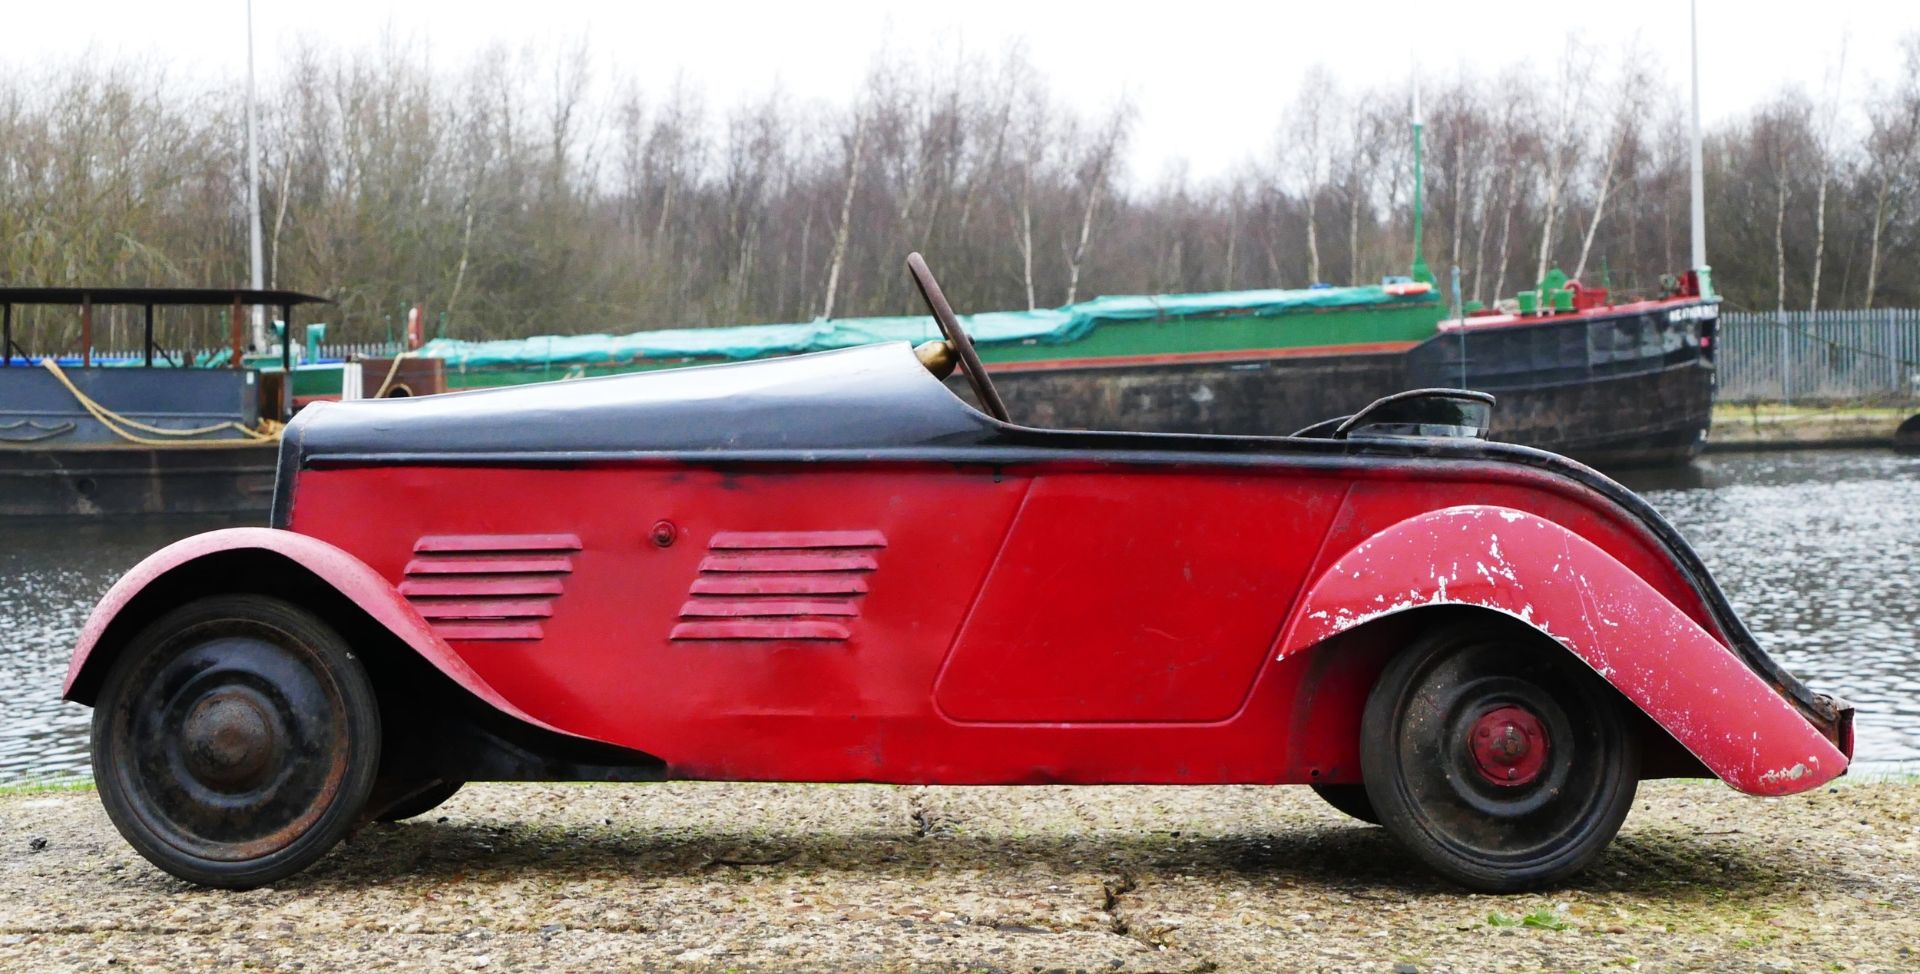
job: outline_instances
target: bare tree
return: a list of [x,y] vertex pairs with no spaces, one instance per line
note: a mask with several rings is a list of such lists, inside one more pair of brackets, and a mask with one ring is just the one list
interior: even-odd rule
[[1827,198],[1832,175],[1835,148],[1833,140],[1840,107],[1839,100],[1844,74],[1846,52],[1844,40],[1836,63],[1828,78],[1826,102],[1813,128],[1810,152],[1814,155],[1817,174],[1817,183],[1815,213],[1816,227],[1809,300],[1809,311],[1818,311],[1826,238]]
[[[1358,284],[1361,280],[1361,244],[1362,214],[1369,209],[1381,172],[1382,154],[1387,151],[1388,137],[1385,132],[1392,127],[1384,114],[1355,106],[1349,113],[1347,149],[1341,168],[1347,214],[1348,284]],[[1371,97],[1362,97],[1361,103],[1371,101]]]
[[[846,97],[798,104],[769,91],[709,110],[699,87],[683,80],[644,97],[628,83],[603,84],[588,46],[487,49],[458,64],[430,63],[411,42],[387,38],[366,51],[296,47],[293,71],[262,91],[260,121],[273,282],[333,297],[331,336],[351,342],[385,337],[405,306],[422,301],[445,311],[450,334],[474,338],[915,312],[899,262],[904,250],[927,249],[956,298],[972,309],[1015,308],[1100,294],[1279,286],[1337,276],[1358,283],[1405,262],[1411,185],[1404,78],[1342,99],[1322,71],[1274,126],[1274,147],[1219,178],[1195,182],[1182,167],[1130,175],[1131,110],[1089,111],[1055,99],[1024,51],[884,57]],[[245,277],[244,163],[231,136],[243,106],[238,87],[100,58],[0,72],[0,276],[20,283],[231,284]],[[1651,286],[1684,255],[1686,179],[1678,90],[1641,54],[1618,59],[1638,70],[1594,92],[1580,51],[1572,61],[1531,58],[1493,75],[1464,74],[1430,89],[1429,226],[1487,301],[1560,255],[1573,271]],[[1717,286],[1732,306],[1920,305],[1920,44],[1916,34],[1894,75],[1848,80],[1871,97],[1822,103],[1783,90],[1709,133],[1707,182]],[[16,337],[38,352],[68,350],[78,334],[74,316],[33,313],[16,319]],[[224,341],[225,323],[169,315],[163,342]],[[127,320],[104,314],[102,335],[126,334]],[[1597,123],[1581,100],[1605,104]]]
[[1812,107],[1802,94],[1794,93],[1762,108],[1753,123],[1750,137],[1755,150],[1763,161],[1768,182],[1773,192],[1774,303],[1776,310],[1784,312],[1787,302],[1787,276],[1788,260],[1787,213],[1795,176],[1804,170],[1812,145]]
[[1306,277],[1309,283],[1322,281],[1318,228],[1318,201],[1324,186],[1330,158],[1336,151],[1331,142],[1338,129],[1333,120],[1343,111],[1338,85],[1325,65],[1317,64],[1309,68],[1289,113],[1289,121],[1278,154],[1280,171],[1288,175],[1285,181],[1305,206],[1304,231],[1308,256]]
[[1611,96],[1613,111],[1605,134],[1601,160],[1597,169],[1596,196],[1572,276],[1576,279],[1582,278],[1602,218],[1619,163],[1648,116],[1654,79],[1647,67],[1648,60],[1642,52],[1630,47],[1622,61],[1622,74]]
[[1577,122],[1584,116],[1588,93],[1594,74],[1594,55],[1580,44],[1576,36],[1570,33],[1566,38],[1558,66],[1556,93],[1549,117],[1540,120],[1543,129],[1552,133],[1546,143],[1547,168],[1544,175],[1544,210],[1541,227],[1541,239],[1536,279],[1543,279],[1551,262],[1553,239],[1570,173],[1579,160],[1582,137]]
[[1909,35],[1903,43],[1904,58],[1901,74],[1891,90],[1874,99],[1869,109],[1870,133],[1865,146],[1872,187],[1871,241],[1863,304],[1867,308],[1873,308],[1880,281],[1882,247],[1889,221],[1896,218],[1905,199],[1916,187],[1915,161],[1920,152],[1920,34]]
[[1505,292],[1506,277],[1510,264],[1510,248],[1514,215],[1520,204],[1525,185],[1519,181],[1522,174],[1532,168],[1532,156],[1538,144],[1530,123],[1533,112],[1533,88],[1527,76],[1510,72],[1502,81],[1498,129],[1500,133],[1500,156],[1505,170],[1498,255],[1495,262],[1496,274],[1490,297],[1497,302]]
[[863,110],[856,108],[853,118],[853,131],[848,145],[846,186],[834,239],[824,299],[820,318],[832,319],[837,291],[847,253],[851,230],[853,206],[864,158],[867,135],[867,116]]
[[1083,202],[1077,237],[1067,253],[1068,279],[1064,304],[1075,304],[1084,264],[1087,258],[1094,225],[1103,198],[1109,193],[1131,125],[1133,112],[1130,106],[1122,105],[1114,110],[1093,137],[1080,149],[1074,176],[1082,192]]

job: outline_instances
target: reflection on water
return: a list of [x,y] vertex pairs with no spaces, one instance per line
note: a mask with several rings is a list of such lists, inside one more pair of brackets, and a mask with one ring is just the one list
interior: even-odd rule
[[1651,472],[1627,478],[1689,538],[1764,648],[1813,688],[1843,697],[1856,705],[1856,756],[1864,769],[1920,765],[1920,458],[1881,451],[1819,451],[1786,453],[1709,455],[1688,478],[1676,478],[1673,472]]
[[197,518],[164,518],[103,523],[68,520],[42,522],[0,521],[0,716],[0,781],[25,776],[63,776],[87,772],[87,726],[91,710],[58,699],[67,663],[90,609],[120,575],[151,552],[181,537],[237,523],[228,520]]
[[[1920,765],[1920,457],[1898,457],[1886,452],[1834,451],[1710,456],[1688,471],[1644,472],[1625,477],[1689,537],[1765,647],[1816,689],[1846,697],[1858,706],[1857,749],[1862,768]],[[226,523],[171,519],[110,524],[0,524],[0,767],[0,778],[85,773],[88,709],[57,700],[68,657],[88,610],[121,572],[169,541]]]

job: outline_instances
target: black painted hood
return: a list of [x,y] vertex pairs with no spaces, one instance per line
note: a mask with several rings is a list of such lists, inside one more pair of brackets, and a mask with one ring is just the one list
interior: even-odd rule
[[992,437],[997,424],[959,399],[927,371],[903,341],[774,359],[523,385],[423,397],[312,404],[301,412],[284,432],[301,460],[317,456],[366,458],[384,453],[417,456],[530,453],[561,454],[785,450],[836,450],[977,444]]

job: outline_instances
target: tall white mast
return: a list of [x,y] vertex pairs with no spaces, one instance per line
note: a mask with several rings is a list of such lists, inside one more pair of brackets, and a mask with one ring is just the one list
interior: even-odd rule
[[1419,66],[1416,60],[1412,74],[1413,196],[1413,258],[1408,272],[1412,280],[1431,284],[1435,282],[1424,256],[1423,241],[1423,137],[1424,121],[1421,103]]
[[[250,249],[251,289],[264,289],[264,265],[259,190],[259,159],[256,126],[252,6],[251,0],[247,0],[247,52],[246,129],[248,164],[248,178],[247,189]],[[268,346],[264,309],[256,305],[252,310],[253,343],[256,350],[263,350]]]
[[1704,194],[1704,161],[1701,122],[1698,41],[1697,0],[1690,2],[1691,28],[1691,61],[1692,79],[1690,212],[1691,220],[1691,267],[1698,271],[1707,267],[1705,240]]

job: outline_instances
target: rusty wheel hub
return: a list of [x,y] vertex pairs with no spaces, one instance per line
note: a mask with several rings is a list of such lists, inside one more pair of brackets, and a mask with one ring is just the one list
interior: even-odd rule
[[206,695],[189,711],[181,730],[183,763],[191,775],[210,788],[227,793],[244,792],[264,782],[272,768],[272,761],[278,750],[280,732],[271,716],[271,705],[249,688],[224,687]]
[[1536,780],[1545,766],[1551,746],[1545,727],[1537,716],[1523,707],[1508,705],[1493,709],[1483,714],[1470,725],[1467,744],[1475,767],[1488,782],[1505,787],[1523,786]]

